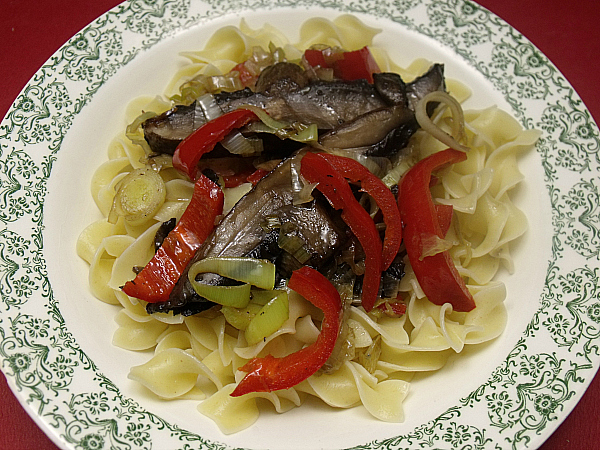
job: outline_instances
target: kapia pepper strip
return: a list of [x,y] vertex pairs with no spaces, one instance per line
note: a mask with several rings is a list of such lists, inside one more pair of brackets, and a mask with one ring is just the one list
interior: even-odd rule
[[308,49],[304,52],[304,57],[308,63],[313,67],[330,68],[334,70],[334,76],[340,79],[349,81],[360,79],[366,79],[369,83],[373,83],[373,73],[378,73],[381,71],[376,62],[368,47],[366,46],[359,50],[344,52],[332,52],[330,48],[324,50]]
[[349,80],[366,79],[369,83],[373,83],[373,73],[379,73],[380,70],[367,46],[362,48],[363,49],[344,53],[344,58],[336,62],[334,66],[334,75],[345,80]]
[[215,218],[222,213],[224,199],[222,190],[213,182],[202,174],[196,180],[191,201],[175,228],[169,233],[151,260],[133,280],[126,283],[122,289],[127,295],[153,303],[167,301],[172,290],[188,263],[194,255],[197,249],[204,241],[214,227]]
[[247,60],[243,62],[238,64],[231,70],[231,72],[235,71],[239,73],[239,78],[243,86],[246,87],[253,86],[257,80],[258,76],[249,71],[246,65]]
[[450,205],[438,204],[435,205],[436,213],[437,218],[440,225],[440,228],[442,233],[442,237],[445,237],[451,225],[452,218],[453,214],[453,207]]
[[293,272],[287,286],[301,295],[314,305],[323,311],[324,317],[319,335],[314,343],[296,352],[282,358],[278,358],[268,355],[264,357],[252,359],[239,369],[247,373],[231,394],[234,398],[252,392],[270,392],[278,390],[291,388],[312,375],[319,370],[332,354],[339,332],[342,306],[339,293],[327,278],[314,269],[305,266]]
[[343,176],[320,154],[308,152],[303,157],[301,163],[301,173],[309,183],[317,183],[316,188],[324,195],[334,208],[342,211],[341,217],[359,241],[365,253],[365,270],[362,293],[362,306],[368,313],[373,307],[378,297],[382,268],[382,243],[373,220],[368,213],[356,200],[349,185]]
[[422,289],[429,300],[436,305],[450,303],[455,311],[467,312],[475,308],[475,303],[465,284],[447,251],[423,257],[424,241],[434,235],[443,239],[445,234],[440,225],[438,214],[429,189],[432,172],[440,169],[448,165],[463,161],[467,158],[464,152],[448,149],[432,155],[415,164],[403,177],[399,185],[399,193],[398,202],[403,225],[403,236],[406,249],[411,265]]
[[339,172],[346,178],[353,182],[360,182],[362,190],[369,194],[375,201],[382,213],[384,222],[386,226],[382,257],[382,266],[383,270],[387,269],[391,264],[399,251],[402,239],[402,229],[400,215],[395,197],[382,181],[359,162],[350,158],[331,154],[322,153],[321,155]]
[[197,165],[203,155],[209,152],[232,131],[242,127],[251,121],[258,119],[255,113],[249,110],[243,109],[238,109],[222,115],[212,120],[195,130],[178,145],[173,156],[173,166],[177,169],[186,174],[193,180],[197,175]]

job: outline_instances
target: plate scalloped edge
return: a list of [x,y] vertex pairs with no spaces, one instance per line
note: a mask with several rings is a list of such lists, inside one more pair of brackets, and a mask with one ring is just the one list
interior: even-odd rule
[[[513,113],[524,126],[543,131],[537,150],[543,165],[546,186],[552,209],[552,253],[537,311],[514,348],[486,382],[440,416],[402,436],[368,443],[356,448],[454,447],[493,448],[504,443],[516,448],[541,443],[573,406],[593,377],[599,362],[597,340],[600,335],[600,218],[600,183],[598,179],[600,144],[598,129],[579,97],[557,69],[533,45],[501,19],[474,3],[460,0],[360,0],[346,2],[259,0],[215,0],[205,3],[186,0],[158,0],[154,2],[130,1],[119,5],[82,30],[53,55],[18,96],[0,126],[0,366],[20,400],[27,405],[40,426],[60,445],[88,449],[108,447],[131,448],[150,446],[155,439],[171,442],[171,447],[219,449],[222,445],[168,423],[121,394],[117,386],[97,370],[92,360],[77,345],[65,324],[47,276],[43,251],[44,203],[46,185],[63,139],[76,115],[94,96],[98,89],[136,55],[180,30],[224,13],[268,7],[320,7],[384,18],[436,40],[450,48],[489,80],[513,108]],[[476,412],[482,423],[470,424],[463,413],[467,409]]]

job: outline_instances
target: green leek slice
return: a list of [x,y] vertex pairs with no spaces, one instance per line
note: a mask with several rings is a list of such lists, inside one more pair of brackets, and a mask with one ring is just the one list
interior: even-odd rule
[[195,280],[196,276],[201,273],[213,273],[264,289],[273,289],[275,281],[275,265],[269,261],[265,260],[245,257],[208,257],[194,263],[191,267],[189,273],[190,281]]
[[262,308],[271,300],[281,293],[281,291],[275,290],[264,290],[252,289],[250,301],[247,306],[243,308],[239,308],[227,306],[222,306],[221,311],[225,317],[226,321],[238,330],[246,330],[249,324],[254,317],[261,312]]
[[289,317],[289,305],[287,291],[270,291],[277,294],[262,307],[260,311],[250,321],[245,331],[246,342],[250,345],[256,344],[279,329]]
[[251,302],[258,305],[263,306],[267,304],[271,300],[282,291],[276,290],[252,290],[251,295],[252,297]]
[[[251,285],[264,289],[273,289],[275,281],[275,265],[266,260],[242,257],[209,257],[194,263],[189,269],[188,277],[195,291],[201,296],[209,300],[222,305],[239,308],[245,308],[250,301]],[[213,273],[245,283],[235,286],[213,286],[197,281],[196,276],[201,273]]]
[[227,322],[235,328],[239,330],[246,330],[251,320],[259,313],[263,306],[263,305],[251,302],[244,308],[239,308],[227,306],[223,306],[221,310]]
[[112,207],[108,217],[109,222],[116,223],[118,216],[122,216],[129,224],[134,226],[141,225],[153,217],[164,203],[166,198],[166,189],[165,184],[161,176],[153,170],[148,168],[142,168],[134,170],[124,177],[118,184]]
[[245,284],[233,286],[220,286],[210,285],[189,279],[195,291],[201,296],[213,302],[221,305],[242,308],[248,305],[250,298],[250,292],[251,288],[250,284]]

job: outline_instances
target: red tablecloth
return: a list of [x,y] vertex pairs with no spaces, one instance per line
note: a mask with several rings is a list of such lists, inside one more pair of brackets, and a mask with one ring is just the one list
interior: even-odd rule
[[[596,120],[600,122],[600,96],[598,92],[600,84],[600,15],[597,9],[597,0],[478,0],[481,4],[502,17],[527,37],[556,64],[581,96]],[[0,16],[0,117],[4,116],[13,100],[39,67],[69,38],[99,15],[118,4],[120,0],[35,0],[3,0]],[[597,418],[597,406],[600,402],[600,377],[597,376],[579,404],[542,448],[544,450],[567,449],[596,449],[600,440],[600,423]],[[4,376],[0,374],[0,449],[56,449],[55,445],[37,427],[21,407],[7,386]]]

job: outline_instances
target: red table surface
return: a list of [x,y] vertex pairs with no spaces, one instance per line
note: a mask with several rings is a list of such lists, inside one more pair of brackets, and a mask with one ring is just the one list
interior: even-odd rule
[[[600,122],[600,96],[597,91],[600,84],[600,14],[597,9],[597,0],[481,0],[478,2],[504,19],[534,43],[562,72],[580,95],[596,120]],[[42,64],[70,37],[98,16],[119,3],[119,0],[28,0],[3,0],[0,18],[0,117],[4,116],[19,92]],[[566,449],[595,449],[600,441],[600,423],[597,418],[597,406],[600,402],[600,376],[596,376],[580,402],[562,424],[541,448],[545,450]],[[8,387],[4,376],[0,376],[0,449],[56,449],[56,447],[36,425],[22,408]]]

